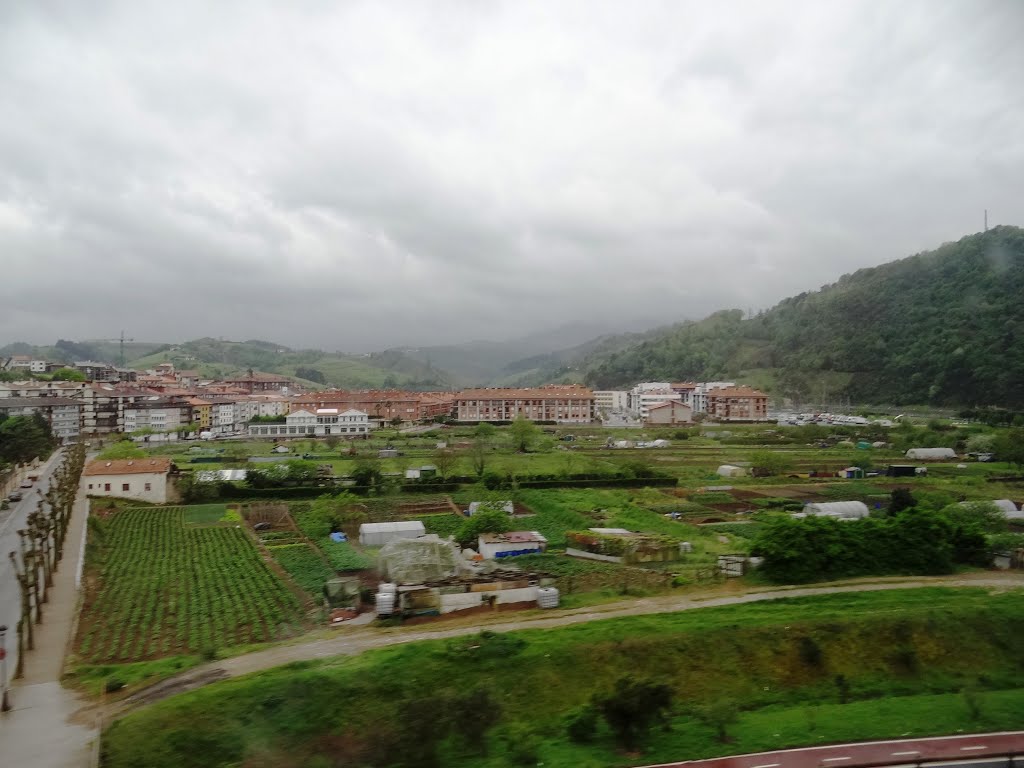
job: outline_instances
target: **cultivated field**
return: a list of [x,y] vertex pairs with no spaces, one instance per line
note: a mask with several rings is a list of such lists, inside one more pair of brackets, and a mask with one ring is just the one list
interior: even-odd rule
[[298,600],[262,560],[256,548],[222,505],[206,505],[201,507],[129,508],[92,525],[92,560],[87,574],[86,595],[75,648],[81,661],[89,663],[113,663],[139,661],[175,655],[206,653],[233,646],[275,640],[292,634],[303,622]]

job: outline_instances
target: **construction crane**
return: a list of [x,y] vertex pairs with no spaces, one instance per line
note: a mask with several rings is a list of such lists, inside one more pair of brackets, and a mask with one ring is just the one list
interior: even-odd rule
[[124,368],[126,364],[125,355],[125,342],[134,342],[135,338],[126,338],[124,330],[122,330],[120,336],[120,337],[112,339],[105,339],[102,341],[111,342],[119,342],[120,367]]

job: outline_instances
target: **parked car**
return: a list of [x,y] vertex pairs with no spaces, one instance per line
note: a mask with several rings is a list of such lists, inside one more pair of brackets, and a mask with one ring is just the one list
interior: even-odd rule
[[21,482],[19,487],[23,489],[28,489],[32,488],[32,481],[28,480],[26,480]]
[[22,493],[18,491],[14,491],[8,495],[7,499],[12,502],[19,501],[23,498]]

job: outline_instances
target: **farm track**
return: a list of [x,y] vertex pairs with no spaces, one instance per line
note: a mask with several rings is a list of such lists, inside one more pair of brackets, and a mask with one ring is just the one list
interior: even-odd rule
[[[107,707],[103,713],[104,721],[109,722],[175,694],[199,688],[211,683],[299,661],[322,660],[337,656],[353,656],[372,649],[419,641],[450,638],[475,633],[484,628],[497,632],[561,627],[614,618],[657,614],[799,597],[870,591],[934,587],[976,587],[998,589],[1024,589],[1024,573],[986,573],[928,578],[915,577],[880,579],[813,587],[790,587],[748,591],[741,594],[725,594],[718,592],[692,593],[686,597],[669,595],[583,608],[552,612],[538,610],[517,618],[497,613],[482,623],[477,616],[443,628],[406,627],[390,628],[365,627],[330,630],[337,635],[283,645],[203,665],[149,687]],[[78,714],[90,717],[96,709],[94,704]]]

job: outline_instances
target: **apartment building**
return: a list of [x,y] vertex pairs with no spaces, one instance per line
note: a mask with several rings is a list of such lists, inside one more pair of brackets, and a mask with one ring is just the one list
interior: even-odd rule
[[589,388],[576,385],[551,385],[537,388],[490,388],[468,389],[457,394],[455,398],[456,420],[469,422],[486,421],[511,421],[521,416],[532,421],[585,424],[594,421],[596,415],[595,396]]
[[767,419],[767,408],[768,396],[760,391],[744,386],[729,386],[709,390],[706,394],[706,411],[708,418],[718,421],[758,421]]
[[39,414],[45,419],[53,435],[61,441],[76,438],[81,434],[82,422],[82,400],[75,398],[50,396],[44,397],[0,397],[0,415],[13,416]]
[[124,433],[130,433],[143,430],[151,430],[155,432],[169,432],[189,424],[191,419],[191,408],[188,402],[158,397],[150,397],[127,404],[124,408]]
[[230,377],[223,380],[224,384],[250,394],[261,392],[287,392],[291,384],[291,380],[283,376],[258,372],[249,369],[246,375]]
[[625,391],[594,391],[595,405],[598,412],[608,413],[613,412],[624,411],[628,409],[629,397],[629,392]]
[[447,392],[416,392],[400,390],[367,390],[357,391],[329,390],[303,394],[292,401],[292,410],[299,409],[314,412],[320,408],[352,409],[365,412],[372,421],[382,424],[398,419],[404,422],[413,422],[451,415],[454,407],[455,394]]
[[673,401],[682,402],[682,395],[672,389],[671,383],[663,382],[642,382],[633,387],[628,393],[627,408],[642,421],[646,421],[649,414],[650,407],[666,402]]

